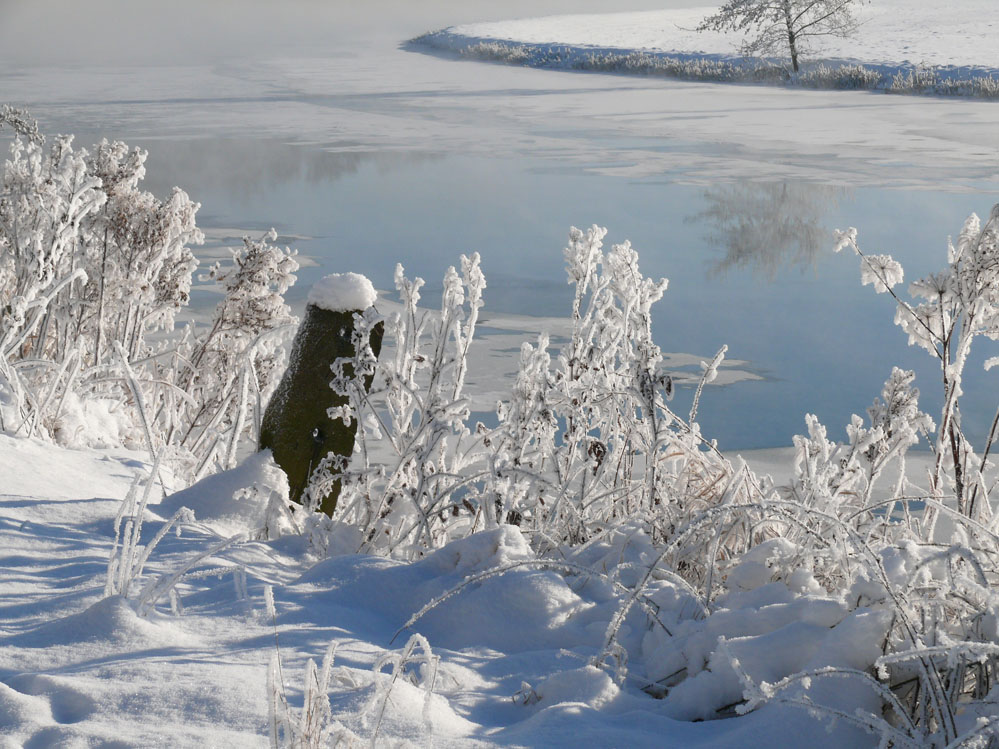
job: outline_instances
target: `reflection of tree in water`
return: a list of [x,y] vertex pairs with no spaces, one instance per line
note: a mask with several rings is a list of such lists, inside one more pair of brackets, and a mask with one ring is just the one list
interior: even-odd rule
[[707,240],[724,250],[724,255],[712,263],[709,270],[710,275],[722,275],[731,269],[749,267],[772,278],[784,266],[805,266],[813,263],[817,254],[831,248],[833,231],[822,224],[826,213],[836,207],[848,191],[844,188],[798,182],[758,183],[743,182],[708,189],[705,194],[706,208],[688,220],[705,223],[708,228]]

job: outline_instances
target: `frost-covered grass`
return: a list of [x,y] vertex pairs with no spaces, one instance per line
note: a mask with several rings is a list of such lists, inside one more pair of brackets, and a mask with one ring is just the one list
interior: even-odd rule
[[506,40],[469,38],[446,29],[428,33],[411,40],[411,45],[453,53],[463,58],[539,68],[655,76],[691,81],[766,84],[815,89],[860,90],[897,94],[970,97],[985,99],[999,99],[999,76],[995,73],[975,74],[964,70],[907,64],[895,65],[878,65],[849,62],[822,61],[804,64],[796,75],[778,60],[736,57],[729,55],[682,53],[618,49],[597,50],[550,43],[526,43]]

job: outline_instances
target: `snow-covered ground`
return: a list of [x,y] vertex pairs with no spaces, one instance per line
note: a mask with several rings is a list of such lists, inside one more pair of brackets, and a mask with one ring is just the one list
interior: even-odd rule
[[[259,521],[260,505],[232,501],[233,490],[261,479],[259,459],[163,500],[160,485],[153,490],[140,540],[147,544],[180,505],[194,507],[198,520],[156,547],[129,597],[104,597],[107,564],[114,536],[113,521],[135,475],[149,468],[142,455],[121,450],[68,451],[35,441],[0,435],[0,652],[0,745],[7,747],[88,746],[250,747],[267,745],[270,663],[279,658],[284,694],[294,708],[301,705],[306,661],[320,661],[332,642],[336,647],[330,690],[333,717],[359,746],[565,746],[637,747],[858,746],[873,739],[842,724],[827,732],[825,722],[795,708],[770,706],[736,720],[687,722],[733,687],[704,677],[688,690],[687,706],[656,700],[641,690],[653,677],[650,664],[663,658],[643,625],[626,636],[637,652],[623,686],[586,662],[598,648],[618,601],[601,581],[526,568],[470,586],[395,636],[410,617],[429,601],[479,572],[534,558],[521,533],[511,525],[455,542],[412,565],[348,553],[357,539],[344,527],[331,558],[316,563],[302,537],[243,542],[205,558],[194,570],[240,566],[245,572],[245,591],[232,569],[180,584],[177,614],[164,599],[144,617],[133,608],[145,586],[233,534],[252,530]],[[793,637],[799,617],[834,625],[844,614],[831,600],[809,610],[772,592],[753,601],[733,596],[728,614],[711,619],[759,635],[761,602],[774,603],[761,630]],[[413,665],[384,698],[392,669],[386,667],[379,692],[371,669],[380,657],[402,650],[413,631],[424,635],[438,661],[429,702],[423,687],[428,673]],[[780,663],[824,663],[823,658],[785,643]],[[760,454],[761,464],[787,465],[788,451]],[[690,647],[709,648],[712,632],[692,633]],[[264,586],[273,590],[274,611],[269,613]]]
[[[908,64],[999,69],[999,46],[995,42],[999,27],[993,0],[958,0],[946,3],[927,3],[908,0],[875,0],[869,4],[858,6],[859,30],[847,38],[826,37],[818,40],[817,56],[875,64]],[[702,19],[714,12],[714,6],[706,4],[702,7],[632,12],[556,16],[459,25],[448,29],[454,34],[468,37],[514,41],[523,43],[723,55],[734,54],[742,36],[715,32],[698,32],[694,30]]]

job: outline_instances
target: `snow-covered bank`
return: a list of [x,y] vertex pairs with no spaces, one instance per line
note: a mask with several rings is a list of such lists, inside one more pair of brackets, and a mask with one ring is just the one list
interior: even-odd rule
[[999,98],[999,59],[994,42],[994,24],[985,20],[995,10],[987,0],[965,0],[945,6],[921,2],[907,3],[886,0],[864,8],[859,30],[847,39],[830,38],[806,60],[799,75],[790,76],[782,61],[750,59],[737,56],[739,35],[693,31],[701,19],[715,10],[710,7],[628,13],[575,15],[460,25],[424,35],[412,41],[413,49],[427,48],[459,54],[463,57],[543,68],[665,76],[679,79],[756,83],[780,83],[808,88],[859,89],[905,94],[921,94]]
[[[699,712],[712,713],[741,688],[718,670],[702,670],[675,702],[654,699],[642,690],[655,680],[670,640],[644,626],[644,615],[629,617],[622,638],[634,652],[624,685],[585,663],[598,648],[618,602],[607,580],[526,567],[475,584],[442,604],[393,642],[396,631],[424,604],[475,575],[535,558],[520,532],[510,525],[451,543],[414,565],[349,552],[354,537],[344,527],[329,559],[317,562],[302,537],[247,542],[210,556],[196,569],[241,567],[245,572],[245,589],[226,571],[180,583],[177,614],[164,604],[145,618],[137,614],[131,602],[119,596],[102,599],[106,564],[113,538],[112,522],[134,472],[150,468],[139,454],[120,451],[67,451],[44,443],[0,435],[3,484],[0,489],[0,537],[5,573],[0,579],[0,747],[84,746],[266,746],[268,726],[268,666],[277,656],[283,672],[278,687],[295,709],[302,705],[305,663],[337,645],[329,692],[335,732],[345,745],[414,746],[573,747],[584,734],[590,746],[675,747],[740,747],[758,745],[861,746],[873,740],[842,722],[827,732],[827,721],[791,707],[769,706],[735,720],[688,723]],[[695,620],[665,621],[688,645],[670,658],[706,657],[718,635],[739,636],[738,653],[752,673],[772,677],[789,668],[838,663],[849,652],[834,643],[863,624],[833,601],[820,597],[791,604],[784,583],[773,583],[753,596],[732,595],[706,629]],[[207,482],[182,497],[206,521],[187,524],[178,538],[167,536],[151,553],[143,583],[155,579],[218,544],[212,507],[237,503],[221,495],[256,475],[252,462],[223,481]],[[426,672],[413,662],[387,694],[390,672],[377,679],[371,671],[380,658],[400,651],[412,630],[425,636],[439,661],[429,702],[422,688]],[[598,568],[616,554],[639,564],[652,550],[639,534],[617,549],[599,544],[575,562]],[[826,627],[829,653],[783,645],[784,657],[768,665],[761,658],[776,637],[804,636],[803,625],[812,635]],[[177,502],[156,503],[158,490],[145,514],[141,541],[147,545]],[[655,595],[665,617],[678,617],[686,604],[664,588]],[[751,587],[748,567],[738,579]],[[237,512],[224,530],[236,531]]]
[[[530,551],[514,527],[454,544],[412,566],[366,556],[337,556],[315,566],[300,539],[248,543],[206,559],[204,567],[242,564],[247,572],[246,598],[229,576],[190,581],[181,588],[182,617],[163,611],[143,619],[119,596],[101,600],[115,514],[135,470],[149,467],[138,454],[121,451],[67,451],[44,443],[0,435],[3,484],[0,488],[0,535],[5,573],[0,579],[0,746],[32,746],[266,746],[268,663],[280,654],[289,700],[301,705],[302,668],[307,658],[320,658],[331,640],[339,645],[331,693],[334,716],[365,740],[374,728],[363,723],[365,704],[375,693],[371,668],[379,657],[402,646],[390,642],[395,631],[422,605],[475,572],[530,558]],[[523,570],[470,591],[424,619],[419,626],[441,661],[429,712],[424,712],[422,693],[406,680],[394,688],[379,733],[381,745],[423,746],[430,732],[438,746],[553,746],[574,744],[579,731],[593,732],[597,745],[654,746],[667,735],[671,745],[742,746],[747,734],[778,739],[778,722],[756,718],[737,724],[691,724],[674,721],[634,685],[620,690],[605,674],[581,668],[599,640],[610,599],[596,588],[576,585],[554,573]],[[150,580],[219,541],[209,526],[196,522],[157,546],[149,561]],[[228,500],[212,493],[217,481],[185,496],[198,514],[213,515],[208,506]],[[149,507],[142,542],[149,541],[174,503]],[[825,733],[802,714],[785,716],[800,733]],[[510,701],[526,680],[540,698],[527,704]],[[268,617],[263,586],[273,585],[276,620]],[[230,481],[250,478],[245,470]]]

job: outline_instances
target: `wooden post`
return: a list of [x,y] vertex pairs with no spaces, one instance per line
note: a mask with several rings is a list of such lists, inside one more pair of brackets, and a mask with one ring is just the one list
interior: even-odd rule
[[[329,407],[345,405],[346,399],[334,394],[329,384],[332,378],[331,365],[339,357],[352,358],[355,354],[352,338],[354,326],[353,315],[374,303],[374,291],[367,279],[356,274],[336,274],[325,278],[313,287],[305,313],[293,343],[289,364],[266,409],[262,421],[259,448],[271,450],[275,461],[287,474],[291,500],[300,503],[315,468],[330,452],[349,460],[353,450],[357,427],[356,419],[348,426],[341,420],[331,420],[327,414]],[[346,278],[349,282],[366,284],[363,294],[330,295],[328,286]],[[326,496],[319,499],[319,509],[329,516],[333,516],[341,486],[338,481]],[[370,345],[376,357],[380,354],[384,326],[380,322],[371,332]],[[370,388],[371,376],[363,383],[366,390]]]

